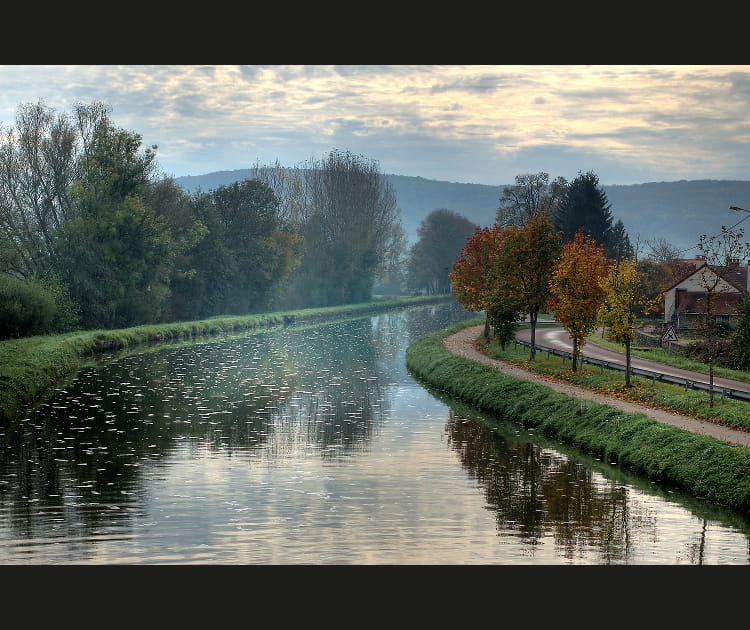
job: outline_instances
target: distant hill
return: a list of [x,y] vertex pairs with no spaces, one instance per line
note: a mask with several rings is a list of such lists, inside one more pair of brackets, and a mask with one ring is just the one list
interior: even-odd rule
[[[728,210],[731,205],[750,209],[750,181],[722,180],[682,180],[673,182],[657,182],[628,185],[601,185],[609,200],[614,220],[621,219],[632,243],[661,238],[678,247],[688,250],[685,255],[689,257],[698,252],[694,248],[702,234],[719,234],[723,225],[729,227],[749,217],[750,213],[738,213]],[[393,186],[401,212],[402,223],[410,239],[416,241],[417,228],[424,217],[435,209],[444,208],[457,212],[481,227],[493,224],[504,186],[497,186],[451,182],[399,175],[384,175]],[[250,175],[250,169],[212,172],[204,175],[178,177],[174,180],[189,193],[199,189],[206,191],[238,181]],[[750,219],[748,221],[746,229],[750,237]]]

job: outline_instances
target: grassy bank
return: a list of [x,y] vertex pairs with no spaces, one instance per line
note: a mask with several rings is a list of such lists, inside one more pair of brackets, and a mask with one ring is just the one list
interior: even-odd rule
[[[721,425],[750,432],[750,404],[745,401],[727,398],[723,400],[720,394],[714,393],[714,407],[710,406],[709,392],[695,389],[685,390],[684,386],[654,381],[648,378],[631,375],[632,387],[626,388],[624,384],[624,372],[609,370],[586,364],[580,364],[576,372],[572,372],[570,360],[538,350],[534,361],[530,361],[528,347],[509,344],[504,351],[494,340],[487,343],[481,340],[478,345],[487,356],[512,363],[525,369],[550,376],[558,380],[596,391],[607,396],[664,409],[668,409]],[[708,369],[706,365],[672,355],[671,359],[665,356],[653,355],[649,358],[679,367],[705,373]],[[739,375],[748,378],[746,373],[725,373],[726,377],[740,380]],[[615,345],[609,344],[614,349],[619,350]],[[600,339],[593,339],[597,344]]]
[[98,354],[157,344],[201,339],[284,325],[291,318],[300,323],[331,320],[401,307],[451,300],[450,296],[432,296],[377,299],[366,303],[333,307],[307,309],[242,316],[216,317],[198,321],[140,326],[126,329],[85,331],[58,335],[40,336],[0,341],[0,423],[5,423],[17,417],[21,410],[44,398],[58,383],[67,378]]
[[557,392],[546,386],[509,377],[488,366],[450,354],[442,344],[442,338],[467,326],[483,323],[480,319],[462,323],[438,332],[422,336],[410,345],[406,353],[407,367],[413,375],[433,387],[488,413],[517,421],[527,428],[534,428],[550,438],[559,440],[593,456],[611,461],[661,484],[677,487],[693,495],[750,514],[750,448],[726,444],[714,438],[695,434],[654,420],[643,414],[623,412],[613,407],[589,402],[583,412],[579,400]]

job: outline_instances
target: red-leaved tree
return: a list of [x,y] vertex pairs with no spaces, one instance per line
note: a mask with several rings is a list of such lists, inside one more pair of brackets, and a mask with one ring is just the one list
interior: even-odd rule
[[489,275],[492,262],[499,254],[504,237],[503,232],[496,224],[491,227],[477,228],[474,234],[469,238],[456,260],[452,265],[452,270],[449,274],[452,294],[463,307],[472,311],[486,311],[484,334],[486,340],[490,338],[490,305],[488,301],[490,292]]

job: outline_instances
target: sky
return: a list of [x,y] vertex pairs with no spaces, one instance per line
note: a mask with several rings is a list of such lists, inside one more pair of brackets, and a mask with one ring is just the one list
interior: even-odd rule
[[572,180],[580,173],[594,171],[603,185],[703,179],[750,180],[750,66],[746,65],[281,65],[259,66],[201,65],[0,65],[0,130],[14,128],[19,105],[42,101],[59,114],[71,113],[74,104],[101,102],[109,106],[114,125],[139,134],[144,146],[157,145],[156,160],[164,175],[179,177],[279,163],[290,167],[321,159],[333,150],[347,151],[376,162],[380,173],[495,186],[513,184],[517,175],[542,172]]

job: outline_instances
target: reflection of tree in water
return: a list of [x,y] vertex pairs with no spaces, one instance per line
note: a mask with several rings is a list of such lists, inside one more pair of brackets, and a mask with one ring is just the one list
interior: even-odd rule
[[390,407],[385,380],[384,370],[377,360],[379,350],[374,338],[372,318],[368,317],[330,325],[298,330],[291,329],[283,341],[283,350],[291,364],[296,366],[294,397],[274,413],[274,421],[280,429],[274,432],[273,457],[284,457],[298,453],[301,448],[314,448],[324,458],[337,457],[366,450],[373,435],[373,429],[381,424]]
[[478,422],[464,419],[451,412],[446,428],[449,444],[459,455],[462,463],[485,489],[489,508],[494,511],[499,529],[515,531],[529,544],[529,554],[533,556],[533,546],[551,531],[561,556],[573,559],[596,548],[606,562],[627,560],[630,549],[630,517],[626,488],[617,483],[607,481],[561,454],[530,443],[517,442]]
[[254,452],[270,459],[296,455],[300,449],[313,448],[322,458],[338,457],[366,449],[374,430],[388,412],[386,364],[379,361],[370,317],[327,326],[291,328],[280,331],[127,356],[97,368],[87,368],[14,427],[0,434],[0,506],[9,512],[14,527],[23,526],[22,536],[76,536],[80,527],[90,532],[128,518],[137,501],[143,471],[169,465],[170,454],[189,445],[189,452],[234,455]]

